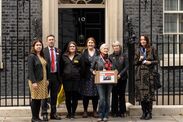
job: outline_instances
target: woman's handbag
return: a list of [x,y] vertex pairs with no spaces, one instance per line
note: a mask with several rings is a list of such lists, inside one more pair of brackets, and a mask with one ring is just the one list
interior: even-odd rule
[[157,71],[153,71],[152,73],[154,81],[154,86],[155,90],[157,90],[162,87],[160,81],[160,75]]

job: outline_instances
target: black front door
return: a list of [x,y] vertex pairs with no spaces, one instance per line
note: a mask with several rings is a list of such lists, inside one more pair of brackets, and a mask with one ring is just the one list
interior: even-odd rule
[[86,39],[89,37],[93,37],[96,39],[97,47],[101,46],[99,45],[105,42],[105,12],[104,14],[105,10],[103,8],[99,9],[90,9],[78,8],[70,9],[61,8],[63,9],[59,9],[59,48],[61,48],[63,52],[64,51],[67,43],[72,40],[75,41],[76,41],[77,45],[81,48],[85,46]]

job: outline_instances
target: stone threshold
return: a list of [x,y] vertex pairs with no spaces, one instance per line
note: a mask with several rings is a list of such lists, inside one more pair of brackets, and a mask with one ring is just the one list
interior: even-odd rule
[[[153,105],[153,110],[152,114],[155,116],[172,116],[183,115],[183,105]],[[30,117],[31,115],[31,113],[30,106],[26,106],[24,107],[0,107],[0,117]],[[126,103],[127,109],[127,114],[130,116],[140,116],[142,112],[141,110],[141,106],[139,105],[133,105],[129,103]],[[65,115],[67,112],[65,105],[60,105],[57,110],[59,115]],[[77,109],[76,112],[78,115],[82,115],[83,109],[82,105],[80,104]],[[92,107],[93,106],[89,105],[89,110],[88,110],[91,114],[92,110]],[[48,112],[50,112],[49,110]]]

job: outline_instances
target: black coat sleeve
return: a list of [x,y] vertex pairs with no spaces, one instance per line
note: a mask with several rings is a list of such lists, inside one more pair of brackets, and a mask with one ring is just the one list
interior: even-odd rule
[[121,77],[127,72],[129,66],[127,56],[125,55],[123,55],[124,59],[124,64],[125,66],[123,70],[119,73]]
[[28,79],[32,81],[34,83],[36,83],[35,72],[35,66],[34,55],[32,54],[31,53],[28,57]]

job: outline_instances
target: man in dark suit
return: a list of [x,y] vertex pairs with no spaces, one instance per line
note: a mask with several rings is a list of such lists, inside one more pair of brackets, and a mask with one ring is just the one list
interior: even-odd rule
[[[61,77],[60,71],[61,53],[60,49],[59,49],[53,46],[55,46],[55,36],[53,35],[48,35],[47,38],[47,47],[43,50],[45,58],[47,62],[47,75],[49,82],[48,91],[50,94],[50,102],[51,108],[50,119],[54,119],[58,120],[62,119],[56,114],[56,108],[57,96],[59,88],[61,83],[61,80],[60,75]],[[44,121],[48,121],[47,103],[47,99],[46,99],[42,101],[42,111],[43,119]]]

